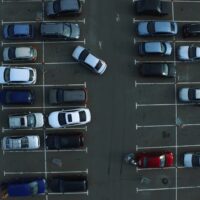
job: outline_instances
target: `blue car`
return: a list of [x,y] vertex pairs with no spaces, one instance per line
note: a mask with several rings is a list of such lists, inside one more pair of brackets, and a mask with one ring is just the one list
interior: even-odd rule
[[138,47],[139,53],[139,55],[143,56],[146,55],[156,55],[167,56],[171,55],[172,51],[172,47],[171,43],[167,42],[141,42]]
[[33,39],[34,37],[34,28],[32,24],[29,24],[22,23],[18,24],[4,24],[3,27],[3,33],[4,39]]
[[176,35],[178,31],[178,27],[176,22],[166,21],[148,21],[150,22],[145,21],[143,22],[139,22],[138,25],[137,29],[139,37],[140,36],[171,36]]
[[33,103],[35,98],[33,92],[30,90],[15,90],[9,89],[5,89],[0,91],[0,103],[4,105],[5,103],[5,105],[20,104],[31,104]]
[[46,180],[44,179],[35,179],[37,180],[27,181],[22,181],[12,182],[4,184],[1,185],[1,195],[3,198],[7,196],[10,197],[20,197],[31,196],[45,194],[46,190]]

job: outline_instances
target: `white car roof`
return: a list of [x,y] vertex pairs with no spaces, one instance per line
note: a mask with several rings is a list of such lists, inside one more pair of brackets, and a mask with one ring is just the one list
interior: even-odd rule
[[94,68],[99,61],[99,59],[95,57],[95,56],[90,53],[87,57],[86,56],[85,63],[86,63],[93,67]]
[[[67,123],[68,124],[72,124],[81,122],[80,121],[80,119],[79,112],[78,111],[74,112],[66,113],[65,115]],[[72,120],[70,123],[68,120],[68,115],[71,115],[72,119]]]
[[20,57],[30,57],[31,51],[30,53],[31,49],[30,47],[17,47],[15,53],[15,54],[17,58]]
[[30,77],[30,71],[31,70],[27,69],[11,68],[10,73],[10,81],[28,81]]

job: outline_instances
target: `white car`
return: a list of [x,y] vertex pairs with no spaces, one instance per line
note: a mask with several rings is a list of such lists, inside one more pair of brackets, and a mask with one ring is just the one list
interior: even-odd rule
[[89,69],[98,74],[103,74],[105,71],[107,67],[107,64],[102,60],[98,58],[89,52],[88,50],[81,46],[77,46],[74,50],[72,54],[72,57],[79,62],[87,66]]
[[200,88],[180,88],[178,91],[178,97],[181,102],[187,102],[200,103]]
[[30,113],[26,114],[21,114],[10,115],[9,118],[9,128],[13,129],[24,128],[38,128],[43,127],[44,123],[44,115],[41,113]]
[[0,66],[0,84],[35,84],[37,76],[36,69],[35,69],[28,67],[10,67]]
[[34,62],[37,58],[37,50],[34,48],[30,46],[31,47],[7,47],[3,49],[3,61],[5,62],[22,61],[30,61]]
[[48,118],[49,124],[51,127],[56,128],[60,128],[70,126],[83,125],[90,122],[91,120],[91,114],[89,109],[87,108],[80,108],[76,109],[68,110],[57,111],[50,113]]
[[3,137],[2,142],[2,150],[16,150],[37,149],[40,147],[40,140],[39,136],[32,135],[30,136],[15,136],[7,137]]
[[189,153],[185,153],[184,156],[184,167],[192,168],[193,167],[200,167],[200,152],[194,152]]
[[178,54],[178,58],[179,60],[188,61],[195,61],[200,60],[200,47],[192,45],[188,46],[181,46],[179,47],[177,52]]

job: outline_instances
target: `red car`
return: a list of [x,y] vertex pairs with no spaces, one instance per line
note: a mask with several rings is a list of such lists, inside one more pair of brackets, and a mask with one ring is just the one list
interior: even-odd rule
[[137,164],[138,167],[143,168],[156,168],[171,167],[173,164],[174,157],[172,152],[154,152],[150,153],[140,153],[136,154],[134,159]]

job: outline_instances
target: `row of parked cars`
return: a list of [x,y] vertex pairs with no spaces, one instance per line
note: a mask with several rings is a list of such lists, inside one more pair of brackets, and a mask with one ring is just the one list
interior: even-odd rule
[[[172,167],[174,164],[174,153],[169,151],[163,151],[161,152],[144,152],[130,153],[125,156],[125,162],[131,165],[136,166],[140,168],[157,168]],[[137,34],[140,36],[151,36],[155,38],[155,36],[173,36],[177,35],[178,31],[178,26],[176,22],[168,21],[162,21],[143,21],[138,23],[137,28]],[[153,16],[164,16],[170,14],[171,12],[170,6],[171,2],[156,0],[138,0],[134,2],[135,6],[135,10],[136,14],[140,15]],[[167,63],[162,62],[150,63],[147,62],[140,65],[139,67],[139,71],[141,75],[145,76],[172,77],[176,77],[176,69],[175,65]],[[172,51],[172,43],[165,41],[148,41],[146,42],[141,42],[138,47],[139,53],[142,56],[154,55],[167,56],[171,55]],[[200,47],[193,44],[191,45],[182,45],[177,48],[177,59],[184,61],[196,61],[200,60]],[[196,103],[200,103],[200,88],[194,88],[186,87],[178,89],[178,97],[181,102]],[[181,163],[184,167],[190,168],[193,167],[200,167],[200,152],[187,152],[182,154]],[[183,25],[182,29],[182,33],[184,38],[189,37],[200,37],[200,23],[195,23],[193,24],[187,24]]]

